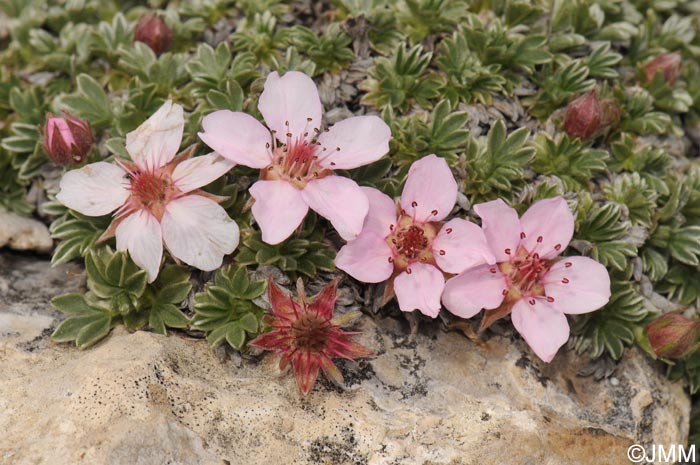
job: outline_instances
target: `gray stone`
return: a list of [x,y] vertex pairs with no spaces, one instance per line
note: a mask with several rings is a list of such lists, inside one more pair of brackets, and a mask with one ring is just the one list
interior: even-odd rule
[[53,241],[46,226],[39,221],[0,209],[0,248],[7,247],[17,250],[26,250],[42,252],[47,252],[51,250],[53,246]]
[[[224,464],[497,464],[508,463],[548,465],[626,463],[626,450],[632,444],[675,444],[687,441],[689,400],[680,384],[669,382],[654,363],[634,349],[627,352],[615,371],[615,380],[576,376],[588,363],[572,352],[562,351],[549,366],[536,359],[521,340],[508,333],[475,343],[456,332],[445,332],[438,322],[423,324],[415,340],[408,338],[408,324],[395,319],[362,317],[354,329],[362,330],[360,341],[377,353],[373,359],[338,363],[346,378],[345,390],[321,380],[306,400],[299,397],[292,374],[279,372],[275,359],[218,359],[204,341],[175,334],[165,337],[146,332],[129,333],[120,327],[94,348],[81,352],[71,346],[45,342],[29,348],[22,337],[0,337],[0,442],[0,463],[11,465],[40,464]],[[70,273],[25,264],[23,269],[36,275],[23,290],[4,300],[14,311],[0,313],[38,317],[36,327],[52,319],[53,311],[39,309],[50,292],[65,292],[61,279],[75,287]],[[1,275],[12,287],[18,282]],[[29,299],[30,303],[7,301]]]

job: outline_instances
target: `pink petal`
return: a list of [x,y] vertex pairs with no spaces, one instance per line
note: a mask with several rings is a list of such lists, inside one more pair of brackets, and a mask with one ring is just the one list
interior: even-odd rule
[[302,198],[301,192],[289,183],[281,180],[267,181],[261,180],[252,185],[249,191],[255,202],[252,207],[252,213],[261,229],[263,241],[269,244],[277,244],[287,239],[302,222],[308,211],[308,207]]
[[445,284],[443,275],[435,266],[419,263],[410,266],[411,273],[404,271],[395,278],[394,283],[394,289],[400,309],[405,312],[413,311],[417,309],[427,316],[434,318],[438,315],[441,307],[440,300]]
[[182,107],[168,100],[150,117],[136,129],[126,134],[126,149],[134,162],[143,169],[154,169],[163,166],[172,160],[177,153],[181,143],[185,123]]
[[47,122],[47,128],[46,133],[48,138],[47,145],[50,147],[52,144],[54,132],[55,130],[59,130],[60,136],[68,147],[75,143],[75,139],[67,122],[64,118],[58,117],[50,117]]
[[354,240],[349,242],[340,249],[335,259],[336,266],[350,275],[357,280],[368,283],[376,283],[386,281],[391,275],[394,268],[393,264],[388,260],[393,256],[392,251],[383,237],[378,236],[374,231],[364,231]]
[[483,265],[468,270],[448,280],[442,295],[442,304],[452,313],[463,318],[471,318],[483,309],[494,309],[500,306],[504,299],[503,291],[508,287],[505,278],[496,266]]
[[353,180],[339,176],[329,176],[313,180],[309,182],[301,193],[304,202],[317,213],[329,220],[341,237],[347,241],[354,239],[360,234],[369,206],[367,197],[361,188]]
[[358,116],[346,119],[337,123],[319,136],[318,141],[325,150],[322,155],[328,155],[322,158],[321,164],[331,169],[351,169],[371,163],[380,159],[389,151],[389,141],[391,137],[391,131],[387,124],[377,116]]
[[233,252],[239,243],[239,229],[236,223],[230,219],[224,209],[214,201],[199,195],[189,195],[167,203],[161,223],[165,244],[172,255],[189,265],[205,271],[211,271],[220,267],[224,256]]
[[220,110],[207,115],[202,120],[203,132],[198,133],[201,140],[223,157],[233,162],[252,168],[260,169],[268,166],[271,162],[270,152],[268,148],[272,141],[270,133],[257,119],[245,113],[226,110]]
[[117,250],[128,250],[130,256],[134,263],[147,272],[148,276],[148,282],[153,282],[157,277],[160,267],[163,249],[161,227],[157,219],[146,210],[142,209],[124,218],[117,227],[115,233]]
[[578,314],[590,312],[598,309],[607,304],[611,295],[610,278],[607,269],[596,261],[586,257],[575,256],[573,257],[564,257],[555,263],[546,275],[544,280],[545,294],[554,299],[553,305],[561,311],[570,314]]
[[491,264],[495,263],[495,258],[486,240],[484,233],[479,226],[460,218],[454,218],[445,224],[434,239],[431,246],[436,263],[442,271],[450,273],[459,273],[469,268],[486,263]]
[[178,164],[173,171],[172,178],[175,184],[182,192],[186,193],[207,185],[222,176],[236,165],[214,153],[189,159]]
[[286,143],[288,133],[292,133],[292,139],[310,139],[316,136],[314,129],[321,128],[322,107],[316,86],[312,79],[304,73],[293,71],[289,71],[280,77],[276,71],[268,75],[263,92],[260,97],[258,107],[264,118],[267,125],[273,132],[280,142]]
[[434,155],[429,155],[413,163],[409,171],[400,202],[403,209],[416,220],[420,222],[439,221],[445,218],[454,207],[458,191],[457,184],[451,171],[445,160]]
[[363,231],[372,231],[382,237],[386,237],[392,232],[397,220],[397,206],[393,199],[376,189],[368,187],[360,187],[367,197],[369,204],[369,210],[364,222]]
[[546,362],[550,362],[556,354],[559,348],[567,342],[569,335],[569,327],[566,316],[544,299],[538,298],[533,306],[524,299],[517,302],[513,307],[511,316],[514,327],[522,336],[538,357]]
[[561,197],[541,200],[532,205],[521,218],[522,229],[526,237],[521,242],[529,252],[537,251],[542,258],[550,258],[560,254],[568,245],[573,235],[574,229],[574,218],[565,200]]
[[520,235],[522,228],[516,211],[505,203],[502,199],[498,199],[490,202],[478,204],[473,207],[475,211],[482,221],[482,228],[493,253],[495,255],[497,262],[507,262],[511,258],[505,252],[507,248],[514,254],[520,242]]
[[130,194],[128,188],[130,183],[126,178],[126,172],[118,166],[104,162],[97,162],[75,170],[67,171],[60,182],[60,191],[56,197],[59,202],[71,209],[88,216],[101,216],[110,213],[123,205],[127,200]]

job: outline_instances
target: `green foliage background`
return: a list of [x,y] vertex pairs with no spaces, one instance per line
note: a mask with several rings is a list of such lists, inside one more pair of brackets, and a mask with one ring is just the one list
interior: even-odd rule
[[[90,122],[98,142],[90,161],[124,154],[123,138],[170,97],[185,107],[187,122],[183,146],[194,143],[203,115],[218,109],[243,110],[259,116],[256,106],[267,73],[297,69],[316,78],[329,121],[367,112],[379,113],[392,128],[391,151],[386,159],[346,174],[395,196],[411,163],[432,152],[449,160],[464,195],[458,215],[471,215],[470,204],[502,197],[522,212],[537,199],[563,194],[576,214],[576,235],[569,252],[591,256],[608,267],[613,280],[613,297],[603,310],[577,318],[573,324],[575,349],[591,357],[620,358],[629,345],[644,341],[643,327],[657,313],[675,308],[696,309],[700,299],[700,80],[699,0],[330,0],[323,1],[263,0],[121,1],[99,0],[1,0],[0,13],[0,207],[44,219],[59,242],[52,260],[56,264],[86,257],[90,293],[58,297],[55,306],[71,315],[60,327],[56,338],[88,347],[118,323],[165,332],[166,326],[202,328],[214,345],[224,341],[238,348],[260,329],[261,309],[254,302],[265,290],[246,273],[260,265],[274,265],[292,277],[309,278],[333,269],[332,259],[339,243],[326,223],[312,216],[295,236],[277,247],[265,245],[250,220],[247,189],[257,173],[239,167],[206,189],[231,198],[223,205],[242,228],[241,247],[215,277],[197,272],[191,279],[199,293],[188,303],[189,283],[187,271],[168,264],[162,273],[172,273],[187,291],[170,293],[157,283],[146,285],[143,277],[125,283],[122,267],[132,266],[127,257],[95,242],[109,224],[109,218],[87,218],[52,202],[62,170],[49,164],[40,139],[45,113],[65,110]],[[591,142],[569,138],[561,129],[563,109],[570,100],[595,86],[601,96],[618,102],[621,120]],[[173,49],[158,57],[143,43],[133,43],[133,29],[140,16],[157,9],[174,32]],[[660,79],[645,85],[640,67],[659,53],[675,51],[683,55],[682,75],[672,87]],[[685,379],[693,393],[700,388],[700,354],[670,366],[671,376]],[[192,323],[178,308],[195,310]],[[87,334],[76,321],[93,325]]]

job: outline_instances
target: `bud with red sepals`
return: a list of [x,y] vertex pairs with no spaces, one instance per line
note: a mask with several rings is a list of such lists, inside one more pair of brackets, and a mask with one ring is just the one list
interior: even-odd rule
[[85,161],[94,142],[92,132],[88,123],[64,112],[62,117],[59,117],[47,114],[46,122],[44,130],[44,145],[46,152],[51,160],[55,163],[62,166],[70,166],[79,164]]
[[673,85],[679,76],[680,75],[681,61],[681,55],[678,51],[673,53],[664,53],[659,55],[644,65],[642,69],[645,75],[647,82],[651,83],[654,79],[657,73],[661,73],[664,79],[669,85]]
[[134,40],[142,42],[147,45],[158,55],[166,51],[171,47],[173,36],[172,32],[163,19],[155,15],[148,15],[141,18],[137,24],[134,35]]
[[569,136],[576,137],[585,140],[589,139],[595,135],[601,127],[601,123],[603,118],[603,111],[600,100],[595,89],[594,89],[569,102],[567,106],[563,126],[564,130]]
[[700,335],[700,321],[689,319],[677,313],[668,313],[661,316],[647,326],[647,335],[652,348],[658,356],[668,358],[681,358],[688,355],[698,348],[698,338]]

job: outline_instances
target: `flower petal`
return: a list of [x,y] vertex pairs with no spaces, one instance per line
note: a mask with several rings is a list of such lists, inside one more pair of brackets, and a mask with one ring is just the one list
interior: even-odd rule
[[302,198],[301,192],[289,183],[281,180],[267,181],[261,180],[252,185],[249,191],[255,202],[252,207],[252,213],[261,229],[263,241],[269,244],[277,244],[287,239],[302,222],[308,211],[308,207]]
[[468,270],[448,280],[442,295],[442,302],[446,309],[455,315],[464,318],[471,318],[483,309],[494,309],[499,307],[504,299],[503,291],[508,287],[505,278],[496,266],[482,265]]
[[205,271],[212,271],[221,266],[224,256],[233,252],[239,243],[239,229],[236,223],[230,219],[223,208],[214,201],[199,195],[189,195],[167,203],[161,223],[164,241],[171,254],[189,265]]
[[484,233],[480,227],[464,219],[454,218],[445,224],[433,240],[432,245],[433,255],[437,264],[442,271],[450,273],[459,273],[469,268],[486,263],[491,264],[495,263],[495,258],[486,240]]
[[128,189],[129,183],[125,177],[127,173],[118,166],[104,162],[89,164],[79,169],[68,171],[60,181],[60,191],[56,197],[62,204],[71,209],[88,216],[101,216],[110,213],[123,205],[129,197],[130,193]]
[[508,249],[514,254],[520,242],[520,235],[522,228],[516,211],[505,203],[502,199],[492,201],[478,204],[473,207],[475,211],[482,221],[482,229],[498,263],[509,261],[510,256],[504,252]]
[[192,158],[179,163],[175,168],[172,174],[172,178],[174,183],[182,192],[187,193],[204,186],[214,181],[223,175],[236,165],[231,162],[223,158],[215,153]]
[[[441,307],[440,299],[445,285],[443,274],[434,266],[420,263],[410,265],[408,269],[397,276],[394,281],[394,289],[400,309],[405,312],[412,311],[417,309],[427,316],[434,318],[438,315]],[[408,272],[410,268],[410,275]]]
[[172,160],[177,153],[181,143],[185,123],[183,113],[183,107],[168,100],[150,117],[137,128],[126,135],[126,149],[133,161],[142,169],[153,169],[163,166]]
[[209,114],[202,119],[202,126],[204,131],[198,133],[199,137],[211,148],[228,160],[251,168],[262,169],[271,163],[270,153],[268,148],[272,140],[270,133],[257,119],[245,113],[226,110],[221,110]]
[[299,350],[293,357],[292,362],[297,386],[303,395],[307,395],[314,385],[317,378],[320,366],[320,354],[314,353],[307,349],[308,350]]
[[434,221],[439,221],[445,218],[453,208],[456,202],[458,190],[457,184],[453,175],[445,160],[434,155],[429,155],[413,163],[409,171],[400,201],[402,208],[419,222]]
[[544,278],[545,295],[554,299],[553,305],[563,312],[569,314],[578,314],[590,312],[598,309],[608,303],[611,294],[609,273],[605,267],[596,261],[586,257],[576,256],[572,257],[564,257],[553,265]]
[[323,155],[328,154],[319,161],[324,166],[330,169],[351,169],[371,163],[378,160],[388,153],[391,136],[391,131],[387,124],[379,117],[370,115],[352,117],[339,122],[334,125],[320,135],[318,141],[325,151]]
[[142,209],[124,218],[116,229],[115,233],[117,250],[128,250],[133,262],[148,273],[148,282],[153,282],[157,277],[160,267],[163,249],[161,227],[157,219],[146,210]]
[[397,221],[397,207],[395,202],[387,195],[376,189],[368,187],[360,187],[367,197],[369,204],[369,210],[364,222],[363,231],[372,231],[382,237],[387,237],[392,231]]
[[356,238],[362,230],[363,224],[369,209],[369,202],[363,190],[353,180],[339,176],[328,176],[323,178],[311,180],[301,193],[304,202],[317,213],[329,220],[341,237],[346,240],[351,240]]
[[394,266],[389,260],[393,257],[392,250],[383,238],[372,231],[364,230],[356,239],[349,242],[340,249],[334,261],[337,267],[350,275],[357,280],[368,283],[377,283],[387,280],[393,272]]
[[574,229],[574,217],[562,196],[538,201],[529,208],[521,218],[522,229],[526,236],[521,242],[528,251],[532,252],[536,250],[542,258],[551,258],[558,255],[567,247],[573,235]]
[[268,75],[263,91],[259,99],[258,108],[262,114],[268,127],[272,130],[276,137],[281,142],[286,143],[288,133],[292,133],[292,139],[300,138],[309,140],[316,136],[314,128],[318,130],[321,126],[322,106],[316,86],[312,79],[304,73],[293,71],[289,71],[280,77],[276,71]]
[[567,317],[544,299],[538,297],[534,306],[523,299],[519,300],[513,307],[511,318],[514,326],[539,358],[546,362],[550,362],[556,354],[559,348],[567,342],[569,335],[569,327]]
[[314,297],[312,302],[309,305],[309,311],[329,320],[333,318],[333,313],[335,304],[337,297],[337,279],[328,284]]

